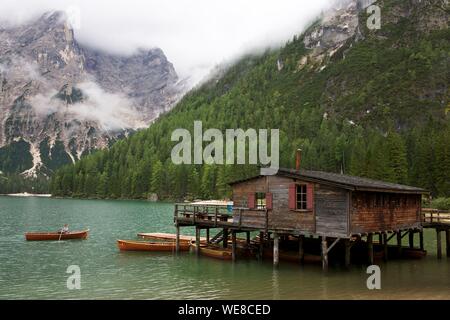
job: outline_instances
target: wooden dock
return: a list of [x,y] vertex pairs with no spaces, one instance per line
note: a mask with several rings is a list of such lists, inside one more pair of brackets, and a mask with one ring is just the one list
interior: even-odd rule
[[422,224],[423,228],[435,229],[436,233],[437,247],[437,255],[438,259],[442,259],[442,239],[441,235],[443,231],[445,234],[446,250],[446,254],[449,259],[450,257],[450,212],[441,210],[424,208],[422,211]]
[[[145,239],[150,240],[171,240],[176,241],[176,234],[164,233],[138,233],[138,236]],[[192,236],[180,235],[180,241],[195,241],[195,236]],[[206,241],[206,237],[203,237],[199,240],[203,241]]]

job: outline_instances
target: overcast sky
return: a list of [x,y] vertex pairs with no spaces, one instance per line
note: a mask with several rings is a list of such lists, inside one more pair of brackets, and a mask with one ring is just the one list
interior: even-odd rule
[[14,22],[25,21],[50,10],[61,10],[80,13],[80,19],[73,19],[80,24],[75,26],[76,38],[81,42],[98,48],[119,53],[130,53],[139,47],[161,47],[181,77],[192,77],[197,81],[216,65],[234,58],[247,51],[281,44],[299,32],[333,1],[331,0],[119,0],[1,0],[0,19],[7,19]]

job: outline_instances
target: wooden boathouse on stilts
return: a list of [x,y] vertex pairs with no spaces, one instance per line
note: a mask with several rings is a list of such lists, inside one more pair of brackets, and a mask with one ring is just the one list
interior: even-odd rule
[[[306,259],[308,251],[316,251],[324,269],[328,268],[331,255],[349,266],[354,259],[353,254],[357,253],[365,259],[365,263],[373,264],[376,257],[381,256],[386,260],[391,256],[397,256],[408,249],[423,250],[422,205],[422,196],[426,191],[419,188],[346,175],[326,172],[304,170],[300,168],[300,156],[298,152],[296,169],[280,169],[275,176],[258,176],[231,183],[233,207],[208,205],[182,204],[175,205],[174,220],[178,238],[181,227],[196,226],[196,243],[200,244],[200,235],[202,230],[206,230],[207,244],[221,241],[223,248],[227,248],[230,234],[232,261],[236,260],[238,243],[237,234],[246,233],[246,243],[250,244],[250,232],[257,232],[259,236],[256,245],[259,258],[265,255],[272,256],[274,265],[278,266],[282,253],[282,244],[295,242],[295,259],[302,261]],[[416,234],[420,235],[419,247],[415,248],[414,239]],[[216,236],[210,237],[210,229],[220,229]],[[407,234],[409,247],[402,246],[402,241]],[[396,239],[396,245],[387,245],[391,239]],[[196,245],[196,251],[200,250],[200,245]]]

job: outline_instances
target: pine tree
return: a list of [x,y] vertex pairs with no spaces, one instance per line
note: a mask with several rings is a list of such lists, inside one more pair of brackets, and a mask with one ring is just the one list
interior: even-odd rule
[[390,172],[389,175],[388,180],[392,182],[406,184],[408,179],[408,165],[406,157],[406,147],[404,142],[402,138],[397,132],[391,131],[388,135],[386,139],[386,148],[388,155]]
[[160,160],[157,160],[154,165],[152,169],[151,186],[151,191],[157,194],[159,196],[157,197],[162,197],[164,190],[164,168]]

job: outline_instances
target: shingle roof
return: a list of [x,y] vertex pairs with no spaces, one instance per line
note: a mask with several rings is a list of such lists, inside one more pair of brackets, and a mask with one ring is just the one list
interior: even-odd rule
[[[414,193],[418,194],[427,193],[427,191],[423,189],[415,187],[381,181],[365,178],[341,174],[320,171],[300,170],[280,168],[277,175],[284,176],[306,180],[306,181],[319,182],[326,184],[331,184],[340,187],[353,190],[369,191],[409,193]],[[232,185],[249,179],[243,180],[231,183]]]

